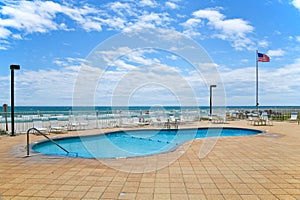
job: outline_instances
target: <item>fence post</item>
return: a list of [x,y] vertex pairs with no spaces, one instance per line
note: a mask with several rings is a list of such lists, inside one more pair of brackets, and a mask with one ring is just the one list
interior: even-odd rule
[[7,109],[8,105],[7,104],[3,104],[3,108],[5,120],[5,130],[8,131],[8,127],[7,114]]

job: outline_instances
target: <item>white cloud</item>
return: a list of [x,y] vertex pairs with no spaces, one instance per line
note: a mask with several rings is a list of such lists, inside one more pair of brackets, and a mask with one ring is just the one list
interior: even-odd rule
[[[53,63],[60,67],[57,69],[44,69],[32,70],[24,69],[19,71],[15,73],[15,96],[16,105],[42,105],[46,106],[51,105],[72,105],[72,99],[74,87],[76,80],[82,64],[85,60],[78,58],[67,58],[63,60],[56,59]],[[5,85],[0,84],[0,89],[5,90]],[[8,100],[3,99],[3,102],[7,102]],[[9,97],[9,94],[4,96]],[[0,80],[1,83],[1,77]]]
[[180,7],[178,5],[172,2],[169,2],[169,1],[165,3],[165,6],[171,9],[177,9]]
[[[189,103],[189,97],[201,99],[200,104],[206,105],[207,95],[207,87],[202,79],[201,75],[194,71],[188,71],[191,73],[185,74],[174,67],[159,63],[157,60],[143,57],[143,52],[133,52],[118,60],[114,64],[119,65],[120,69],[124,67],[125,71],[106,70],[101,79],[96,94],[96,99],[102,99],[96,102],[102,105],[109,105],[110,98],[115,98],[117,104],[125,101],[118,101],[118,97],[129,95],[131,101],[141,105],[145,105],[149,103],[165,104],[176,103],[176,98],[180,96],[182,102]],[[84,63],[84,59],[72,58],[66,58],[65,60],[57,59],[53,62],[61,67],[57,69],[23,70],[16,73],[16,105],[71,105],[72,101],[74,86],[80,67],[80,63]],[[284,103],[288,105],[294,102],[288,102],[296,97],[300,98],[297,92],[299,90],[300,62],[300,58],[291,63],[286,65],[281,68],[273,68],[261,67],[259,73],[259,97],[261,105],[276,105]],[[220,71],[226,91],[228,105],[250,105],[254,104],[255,98],[255,66],[245,68],[231,69],[227,68]],[[0,90],[7,91],[5,88],[9,87],[9,76],[0,78]],[[204,64],[208,68],[218,66],[213,63]],[[190,92],[184,93],[189,90],[196,91],[196,97],[192,96]],[[142,66],[131,65],[132,62],[140,63]],[[167,94],[161,90],[167,91],[171,88],[171,93]],[[0,99],[2,102],[6,102],[10,99]],[[160,98],[170,100],[160,101]],[[4,96],[9,97],[8,91]],[[150,97],[144,98],[147,93]],[[134,93],[129,92],[133,89]],[[94,73],[93,69],[90,73]],[[143,64],[147,65],[145,68]]]
[[1,40],[0,38],[0,50],[7,50],[9,47],[9,42],[5,40]]
[[72,69],[71,68],[75,71],[78,71],[79,67],[83,64],[84,64],[85,60],[81,58],[76,58],[66,57],[68,58],[62,59],[58,58],[53,61],[53,64],[56,64],[54,65],[64,68]]
[[20,40],[24,38],[19,34],[14,34],[11,36],[15,39]]
[[[56,69],[43,69],[33,70],[23,69],[15,73],[15,99],[16,105],[32,106],[33,105],[72,105],[72,99],[74,87],[75,82],[79,71],[84,60],[79,58],[67,58],[62,60],[58,59],[52,62],[60,67]],[[0,102],[9,102],[9,89],[8,91],[10,76],[0,76],[0,90],[4,91],[0,98]]]
[[5,45],[1,44],[1,40],[0,42],[1,46],[0,44],[0,50],[7,50],[8,48],[8,46],[3,46]]
[[106,7],[107,7],[107,9],[112,11],[116,14],[123,17],[127,15],[132,16],[136,16],[137,12],[136,14],[135,6],[134,4],[118,2],[110,2],[112,3],[108,3]]
[[62,6],[61,13],[62,13],[68,16],[76,22],[81,25],[82,28],[87,31],[91,31],[93,30],[100,31],[102,30],[101,25],[97,19],[97,18],[98,13],[101,13],[101,11],[85,5],[85,6],[77,8]]
[[201,25],[202,21],[201,19],[191,18],[189,19],[183,23],[181,25],[186,29],[183,32],[183,33],[192,37],[193,36],[197,36],[201,35],[197,28],[199,27],[197,26],[203,26]]
[[261,47],[265,48],[269,46],[269,42],[266,40],[262,40],[264,39],[258,41],[258,46]]
[[[119,96],[129,96],[131,101],[140,105],[159,104],[171,105],[169,103],[176,103],[176,98],[181,97],[182,102],[189,103],[189,98],[185,99],[184,96],[191,97],[191,93],[184,93],[188,88],[197,91],[197,98],[203,100],[199,103],[206,106],[207,94],[207,88],[201,77],[194,72],[184,76],[169,66],[163,65],[158,65],[147,68],[142,71],[138,68],[130,69],[126,72],[114,71],[106,71],[99,84],[96,94],[97,103],[101,105],[109,105],[110,97],[117,101]],[[69,64],[65,61],[60,61],[62,68],[55,70],[23,70],[15,74],[16,100],[16,105],[71,105],[74,86],[80,66]],[[297,92],[299,90],[300,62],[300,58],[293,63],[280,68],[260,68],[259,75],[259,100],[261,105],[276,105],[284,103],[288,106],[295,97],[300,98]],[[226,89],[228,105],[254,105],[255,97],[255,67],[233,69],[226,69],[226,71],[220,72]],[[7,91],[5,88],[9,87],[9,77],[0,77],[0,90]],[[130,93],[130,85],[134,85],[134,93]],[[169,89],[173,90],[173,93],[163,93]],[[3,102],[8,102],[10,99],[0,99]],[[9,97],[8,93],[1,95]],[[160,71],[165,73],[155,73]],[[115,103],[125,103],[123,101]],[[71,58],[68,58],[72,64]]]
[[[201,99],[201,103],[205,105],[204,101],[207,90],[205,82],[210,81],[216,81],[216,74],[207,74],[215,72],[211,69],[216,67],[216,65],[208,61],[204,63],[199,63],[199,67],[202,70],[195,70],[195,66],[191,66],[190,63],[186,63],[184,59],[179,56],[176,56],[165,51],[160,51],[156,49],[132,49],[123,47],[104,52],[100,51],[96,52],[97,58],[101,57],[110,67],[105,68],[100,81],[96,99],[102,102],[97,104],[102,104],[112,101],[111,98],[114,98],[113,103],[117,103],[117,105],[127,105],[131,96],[135,91],[139,91],[140,93],[139,97],[144,97],[142,102],[140,101],[134,101],[140,105],[140,102],[144,105],[151,104],[155,99],[157,104],[161,103],[173,105],[172,96],[164,96],[158,93],[158,88],[162,87],[168,90],[177,97],[183,98],[180,101],[184,101],[186,106],[189,102],[192,106],[192,100]],[[145,86],[147,89],[148,97],[145,93]],[[170,35],[162,34],[162,35],[171,37]],[[196,94],[200,94],[195,97],[192,97]],[[192,69],[194,73],[190,73]],[[105,65],[100,66],[105,67]]]
[[100,24],[98,23],[100,22],[96,22],[88,19],[86,22],[84,22],[82,26],[84,30],[85,29],[87,31],[94,31],[92,30],[101,31],[102,29]]
[[185,22],[181,24],[186,28],[192,28],[197,26],[203,21],[200,19],[190,18],[192,19],[189,19]]
[[141,0],[140,2],[139,0],[139,5],[142,6],[156,7],[158,5],[156,1],[152,0]]
[[60,30],[58,29],[68,30],[67,25],[59,22],[60,20],[56,15],[61,14],[69,17],[73,20],[78,24],[84,29],[88,31],[93,30],[101,31],[101,24],[96,20],[92,18],[100,12],[95,9],[88,6],[77,7],[78,8],[49,1],[44,1],[46,2],[36,0],[32,1],[20,0],[22,1],[10,2],[10,1],[1,7],[0,13],[5,17],[2,19],[0,19],[0,27],[1,31],[0,38],[7,38],[11,35],[10,30],[17,30],[21,33],[28,34],[37,32],[42,33],[48,32],[54,30]]
[[226,17],[218,11],[217,10],[209,9],[205,9],[203,10],[199,10],[194,12],[193,15],[194,17],[199,18],[205,18],[209,20],[209,22],[213,22],[213,24],[216,22],[223,20]]
[[58,28],[56,23],[52,20],[55,15],[61,8],[59,4],[48,1],[47,2],[35,1],[32,2],[28,1],[20,1],[19,4],[6,5],[2,7],[1,14],[8,17],[1,20],[1,27],[13,28],[19,30],[24,30],[28,33],[37,32],[42,32],[40,33],[46,32],[49,30],[55,30]]
[[[78,73],[71,68],[63,68],[58,70],[52,69],[26,70],[22,70],[16,73],[15,74],[15,99],[16,105],[72,105],[72,97],[74,82]],[[9,97],[8,90],[7,89],[9,81],[2,81],[3,77],[0,80],[0,89],[3,91],[7,91],[2,97]],[[9,99],[0,99],[3,102],[9,102]]]
[[[169,27],[170,23],[173,19],[170,18],[167,12],[147,12],[144,7],[148,7],[152,8],[156,7],[160,4],[153,0],[144,0],[137,2],[132,1],[124,2],[113,2],[93,7],[89,5],[74,5],[65,1],[62,3],[52,1],[28,0],[22,0],[20,1],[7,1],[0,6],[0,13],[3,17],[0,21],[0,38],[7,39],[23,39],[25,35],[36,33],[44,33],[57,30],[72,31],[81,28],[87,31],[101,31],[104,27],[108,30],[128,31],[134,29],[154,28],[159,27]],[[160,5],[174,8],[178,5],[170,1],[164,5]]]
[[114,17],[116,16],[105,19],[99,18],[94,18],[95,20],[100,21],[103,26],[104,26],[104,25],[108,27],[108,29],[119,30],[121,30],[125,28],[127,21],[119,17]]
[[[0,27],[0,38],[6,38],[11,35],[11,31],[10,31],[7,29],[3,27]],[[0,20],[0,25],[1,23],[1,18]]]
[[177,56],[173,55],[169,56],[167,56],[167,59],[173,60],[177,60],[179,58]]
[[267,55],[272,56],[284,56],[285,55],[285,51],[282,50],[282,49],[279,49],[275,50],[269,50],[267,53]]
[[115,60],[114,59],[124,55],[130,54],[128,53],[133,52],[131,51],[133,50],[128,47],[120,47],[122,48],[114,49],[111,51],[105,50],[107,51],[96,51],[95,54],[103,59],[107,67],[108,66],[112,66]]
[[[116,2],[112,2],[107,5],[111,10],[112,10],[116,12],[120,12],[119,11],[122,10],[130,9],[130,5],[128,3]],[[118,13],[120,14],[122,13]]]
[[212,38],[213,37],[219,38],[223,40],[227,40],[231,42],[233,47],[238,50],[245,49],[249,49],[249,47],[253,45],[253,41],[246,36],[252,33],[254,29],[253,26],[249,25],[249,22],[239,18],[231,19],[226,19],[226,16],[221,13],[215,9],[204,9],[202,10],[198,10],[193,13],[193,18],[187,20],[183,25],[189,30],[190,27],[194,27],[199,25],[199,32],[204,25],[199,23],[196,19],[207,20],[207,25],[214,29],[215,33],[212,34]]
[[229,19],[227,20],[215,21],[211,21],[214,27],[222,31],[225,35],[241,37],[244,37],[246,33],[250,33],[252,32],[254,28],[248,24],[249,23],[241,19]]
[[137,18],[135,21],[129,22],[125,28],[124,29],[125,32],[130,32],[128,31],[136,30],[151,29],[159,27],[167,27],[169,23],[171,20],[168,15],[169,14],[163,13],[155,13],[151,12],[153,13],[145,13]]
[[[165,65],[153,65],[140,68],[136,68],[123,73],[112,71],[106,71],[101,77],[98,89],[96,93],[97,97],[96,96],[97,101],[102,101],[103,106],[103,99],[106,99],[106,104],[111,101],[113,105],[128,105],[128,103],[132,102],[136,105],[176,105],[176,99],[183,105],[195,105],[196,98],[193,92],[194,89],[186,78],[179,73],[175,69]],[[169,91],[168,94],[162,92],[162,90]],[[198,80],[202,77],[198,76]]]
[[183,34],[187,35],[191,37],[194,37],[201,36],[201,33],[195,29],[190,29],[192,28],[185,30],[184,29]]
[[296,36],[296,41],[299,42],[300,42],[300,36]]
[[[293,63],[280,67],[272,66],[263,66],[259,67],[259,99],[260,105],[295,105],[294,101],[295,97],[300,98],[298,91],[300,90],[299,84],[300,68],[300,59],[296,59]],[[226,71],[222,71],[220,72],[225,86],[227,98],[228,105],[255,105],[255,88],[256,84],[255,69],[255,65],[250,67],[244,68],[230,69],[226,68]]]
[[300,11],[300,0],[294,0],[290,3],[292,3],[292,5]]

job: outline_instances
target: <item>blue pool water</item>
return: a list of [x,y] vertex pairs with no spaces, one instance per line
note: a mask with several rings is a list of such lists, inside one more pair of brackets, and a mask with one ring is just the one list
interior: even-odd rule
[[162,130],[143,130],[121,131],[97,135],[87,136],[80,136],[60,138],[54,139],[57,143],[70,152],[68,153],[65,152],[56,145],[49,141],[44,141],[37,143],[32,146],[33,150],[44,154],[62,156],[93,158],[110,158],[129,157],[144,156],[168,152],[174,150],[179,145],[187,141],[197,138],[236,136],[247,136],[262,133],[262,131],[250,129],[232,128],[199,128],[197,129]]

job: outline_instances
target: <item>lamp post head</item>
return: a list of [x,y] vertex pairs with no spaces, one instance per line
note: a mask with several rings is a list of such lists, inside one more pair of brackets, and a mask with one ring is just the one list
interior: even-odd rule
[[20,65],[10,65],[10,69],[13,70],[20,70]]
[[217,85],[210,85],[211,89],[213,87],[217,87]]
[[4,112],[6,112],[8,107],[8,105],[7,104],[3,104],[3,108]]

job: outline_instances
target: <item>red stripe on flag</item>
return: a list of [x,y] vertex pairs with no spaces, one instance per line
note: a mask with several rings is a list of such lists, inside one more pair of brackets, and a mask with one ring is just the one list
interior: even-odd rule
[[258,53],[258,62],[270,62],[270,59],[266,54]]

